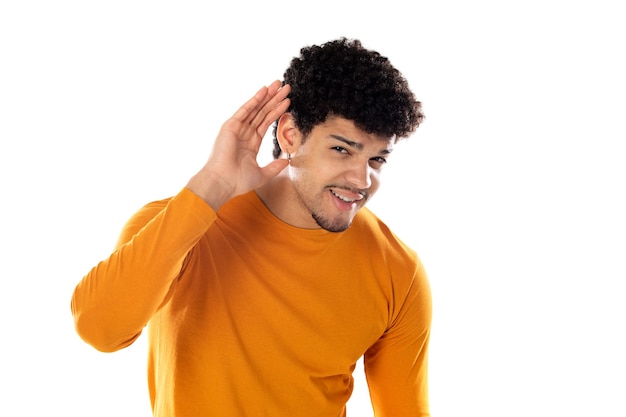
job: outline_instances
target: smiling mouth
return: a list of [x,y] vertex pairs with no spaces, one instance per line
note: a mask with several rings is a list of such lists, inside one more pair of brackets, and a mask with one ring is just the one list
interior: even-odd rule
[[336,191],[332,189],[330,191],[333,196],[346,203],[353,203],[363,199],[364,195],[363,194],[359,192],[355,193],[356,192],[348,191],[346,189],[346,193],[342,193],[338,190]]

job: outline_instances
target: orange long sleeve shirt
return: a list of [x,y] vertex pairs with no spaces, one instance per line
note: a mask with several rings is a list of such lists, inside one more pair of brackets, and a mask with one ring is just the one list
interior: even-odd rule
[[269,211],[254,192],[233,199],[216,212],[187,188],[172,198],[148,204],[131,218],[121,234],[116,251],[90,271],[75,288],[71,304],[77,330],[84,340],[101,351],[114,351],[130,345],[148,326],[148,384],[154,416],[161,417],[244,416],[334,417],[344,415],[353,384],[352,373],[359,358],[364,355],[365,372],[376,417],[428,416],[427,355],[431,318],[431,295],[426,275],[417,256],[366,208],[360,211],[347,231],[340,233],[296,228],[282,222]]

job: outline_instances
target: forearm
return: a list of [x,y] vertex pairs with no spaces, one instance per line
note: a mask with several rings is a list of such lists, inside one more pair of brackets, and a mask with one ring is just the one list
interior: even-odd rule
[[164,302],[180,271],[186,256],[215,219],[215,212],[189,190],[184,189],[154,216],[148,208],[136,215],[123,231],[119,246],[111,256],[97,265],[83,278],[74,291],[71,305],[77,331],[84,340],[99,350],[108,351],[118,350],[131,344],[139,335],[150,319]]

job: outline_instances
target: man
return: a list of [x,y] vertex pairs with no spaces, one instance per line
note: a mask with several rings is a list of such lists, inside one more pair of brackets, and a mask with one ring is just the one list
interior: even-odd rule
[[[131,218],[122,231],[115,253],[94,267],[77,285],[71,301],[77,331],[84,340],[102,351],[116,351],[133,343],[147,325],[149,342],[149,391],[155,417],[242,416],[344,416],[353,385],[352,373],[361,355],[376,416],[428,416],[427,355],[431,317],[431,298],[426,275],[416,254],[402,242],[364,205],[378,191],[381,172],[399,138],[408,137],[424,118],[419,104],[402,75],[379,53],[365,49],[358,40],[341,39],[302,49],[284,74],[284,79],[261,89],[222,126],[206,164],[173,198],[148,204]],[[274,122],[274,160],[265,167],[258,167],[257,155],[263,135]]]

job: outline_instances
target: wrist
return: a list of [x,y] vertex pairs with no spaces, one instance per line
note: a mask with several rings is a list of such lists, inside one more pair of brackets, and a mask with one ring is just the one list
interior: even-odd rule
[[225,203],[234,196],[234,188],[229,184],[220,176],[204,168],[190,179],[186,187],[201,198],[216,211]]

